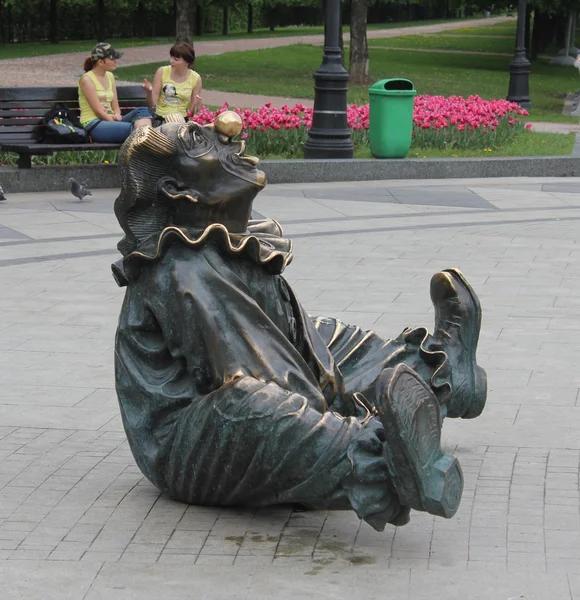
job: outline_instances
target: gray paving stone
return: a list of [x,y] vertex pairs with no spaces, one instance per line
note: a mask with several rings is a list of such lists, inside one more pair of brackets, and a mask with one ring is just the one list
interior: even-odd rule
[[568,578],[571,594],[572,600],[578,600],[580,597],[580,578],[576,575],[569,575]]
[[0,226],[0,240],[4,241],[5,240],[27,240],[31,238],[23,234],[8,227]]
[[[352,185],[274,187],[256,204],[261,213],[288,221],[287,230],[295,239],[297,258],[285,273],[309,312],[324,312],[388,337],[398,334],[406,325],[433,325],[428,290],[431,273],[455,264],[463,268],[481,297],[484,308],[480,360],[489,373],[489,403],[482,417],[474,421],[445,421],[444,444],[457,452],[465,473],[465,493],[460,511],[451,522],[415,513],[408,527],[377,533],[350,513],[293,512],[292,507],[274,507],[256,511],[186,506],[163,497],[139,474],[125,440],[114,390],[112,346],[123,291],[114,286],[109,269],[118,228],[109,210],[116,191],[105,192],[100,207],[71,208],[65,219],[38,197],[22,198],[22,210],[0,213],[0,226],[16,233],[2,239],[0,326],[0,583],[17,578],[16,567],[42,572],[26,589],[12,586],[23,598],[40,598],[50,577],[58,579],[62,598],[158,598],[160,593],[173,597],[322,597],[350,598],[354,593],[370,598],[417,599],[428,598],[580,598],[579,538],[580,379],[574,362],[580,321],[579,234],[576,205],[580,200],[580,180],[545,181],[435,183],[361,184],[363,202],[353,200]],[[110,255],[81,256],[88,241],[97,252],[110,251]],[[91,573],[85,588],[77,589],[76,573]]]
[[176,553],[168,551],[163,551],[159,557],[157,562],[161,565],[182,565],[185,569],[185,565],[189,566],[194,565],[197,558],[199,554],[197,552],[187,553]]
[[[170,550],[178,550],[199,551],[203,548],[208,551],[222,547],[221,539],[208,539],[208,532],[202,531],[176,531],[171,536],[165,545],[165,549]],[[234,546],[237,548],[242,543],[236,540],[229,544],[226,542],[232,540],[224,540],[224,547]]]
[[3,596],[7,600],[79,600],[87,593],[101,565],[82,565],[78,563],[54,563],[50,561],[11,561],[0,562],[0,586]]

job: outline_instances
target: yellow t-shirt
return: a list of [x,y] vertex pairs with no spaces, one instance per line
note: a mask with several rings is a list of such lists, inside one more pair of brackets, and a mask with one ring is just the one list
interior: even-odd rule
[[[92,71],[88,71],[83,77],[89,77],[94,84],[99,101],[103,108],[107,114],[114,114],[112,106],[112,102],[114,98],[114,93],[115,79],[113,73],[109,72],[106,73],[108,81],[108,89],[105,89]],[[92,109],[80,85],[81,77],[79,80],[79,86],[78,90],[80,111],[81,111],[80,118],[81,124],[85,127],[89,122],[99,118]]]
[[178,112],[186,118],[188,108],[194,88],[200,78],[197,72],[190,70],[187,80],[181,83],[177,83],[171,79],[171,65],[162,68],[162,82],[160,95],[155,110],[156,114],[161,117],[165,117],[169,114]]

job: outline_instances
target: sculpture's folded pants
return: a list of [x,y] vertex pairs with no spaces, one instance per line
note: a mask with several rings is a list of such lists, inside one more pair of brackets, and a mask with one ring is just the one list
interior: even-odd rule
[[[354,509],[361,518],[381,513],[385,522],[399,514],[400,506],[392,485],[383,453],[383,428],[378,418],[369,418],[363,421],[328,411],[323,414],[309,407],[306,399],[298,394],[289,393],[272,383],[266,384],[244,376],[207,397],[185,412],[174,433],[173,451],[166,464],[165,480],[170,483],[169,493],[178,499],[192,503],[212,505],[267,505],[281,503],[297,503],[314,508]],[[197,435],[190,436],[193,428]]]

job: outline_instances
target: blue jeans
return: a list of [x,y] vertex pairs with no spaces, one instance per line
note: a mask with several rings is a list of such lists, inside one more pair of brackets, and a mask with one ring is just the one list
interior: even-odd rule
[[123,116],[121,121],[105,121],[96,119],[87,124],[85,128],[89,131],[89,135],[93,142],[100,143],[121,143],[125,141],[132,131],[133,127],[133,123],[137,120],[146,118],[151,119],[151,115],[147,108],[141,107],[133,110]]

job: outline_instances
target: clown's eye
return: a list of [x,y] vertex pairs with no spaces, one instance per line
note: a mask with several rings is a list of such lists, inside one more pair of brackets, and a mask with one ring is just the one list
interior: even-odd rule
[[181,137],[184,143],[188,149],[192,150],[201,144],[203,144],[203,138],[195,129],[191,128],[188,133],[188,135]]
[[192,140],[193,146],[204,145],[208,144],[206,139],[202,134],[195,130],[194,129],[192,136]]

